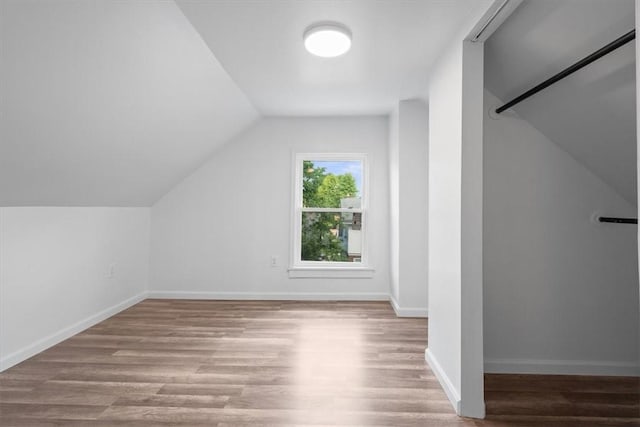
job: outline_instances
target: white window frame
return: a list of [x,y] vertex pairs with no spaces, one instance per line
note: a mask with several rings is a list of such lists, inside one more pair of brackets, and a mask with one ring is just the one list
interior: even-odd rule
[[[354,278],[371,278],[374,272],[369,263],[368,231],[369,225],[369,167],[368,156],[363,153],[296,153],[294,157],[292,211],[292,230],[291,255],[289,273],[290,278],[319,277]],[[304,261],[301,258],[301,225],[303,212],[341,212],[354,213],[358,212],[362,213],[361,232],[361,262]],[[313,161],[360,161],[362,165],[362,184],[361,209],[337,208],[303,208],[303,172],[302,168],[304,160]]]

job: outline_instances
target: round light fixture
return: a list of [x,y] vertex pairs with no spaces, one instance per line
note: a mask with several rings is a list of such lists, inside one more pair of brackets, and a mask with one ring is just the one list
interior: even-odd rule
[[305,47],[311,54],[322,57],[337,57],[347,52],[351,46],[351,33],[348,28],[341,24],[335,23],[317,23],[309,27],[304,33],[304,41]]

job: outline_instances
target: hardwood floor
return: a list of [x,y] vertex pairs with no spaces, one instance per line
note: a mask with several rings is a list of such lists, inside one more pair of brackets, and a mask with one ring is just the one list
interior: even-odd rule
[[540,425],[548,425],[552,422],[558,425],[611,425],[622,424],[640,426],[640,377],[575,376],[561,375],[525,375],[503,374],[485,374],[485,394],[486,410],[489,419],[507,421],[516,419]]
[[[435,377],[424,361],[426,338],[426,319],[397,318],[387,302],[303,302],[147,300],[0,374],[0,426],[131,426],[354,425],[424,426],[581,425],[639,425],[640,418],[627,418],[633,409],[608,413],[607,418],[566,417],[505,413],[505,407],[487,402],[488,408],[504,408],[490,420],[480,421],[457,417]],[[489,379],[496,402],[518,390],[517,386]],[[626,399],[634,399],[633,383]]]

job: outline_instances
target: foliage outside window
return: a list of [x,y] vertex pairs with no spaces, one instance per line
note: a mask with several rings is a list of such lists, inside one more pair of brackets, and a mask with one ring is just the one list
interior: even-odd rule
[[361,265],[364,258],[363,232],[364,204],[365,158],[361,155],[298,155],[296,159],[296,203],[295,216],[296,220],[294,265],[309,265],[354,266]]

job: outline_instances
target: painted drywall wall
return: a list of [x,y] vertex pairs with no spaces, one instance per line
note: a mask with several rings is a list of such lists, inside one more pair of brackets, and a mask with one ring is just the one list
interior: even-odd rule
[[482,154],[482,77],[483,43],[462,42],[462,37],[458,41],[454,41],[438,63],[431,76],[429,88],[429,139],[428,264],[429,340],[426,358],[441,383],[458,414],[475,417],[484,417],[482,333]]
[[[636,173],[636,179],[640,182],[640,152],[637,148],[640,144],[638,143],[639,139],[640,121],[640,86],[636,84],[636,166],[637,164]],[[640,19],[640,0],[636,0],[635,5],[635,26],[637,30]],[[640,45],[636,42],[636,64],[640,63]],[[636,65],[636,82],[640,81],[640,67]],[[640,265],[640,233],[638,233],[638,261]],[[636,202],[640,199],[640,185],[637,185],[638,191],[638,196]],[[639,307],[640,312],[640,279],[639,282],[639,297],[638,299]],[[639,363],[640,361],[640,355],[639,357]]]
[[390,128],[389,149],[391,214],[391,251],[392,303],[397,315],[427,317],[427,275],[428,171],[428,109],[423,100],[405,100],[399,102],[397,107],[390,116]]
[[[461,317],[462,334],[461,351],[461,415],[483,418],[485,414],[484,395],[483,315],[483,275],[482,252],[483,231],[482,227],[483,179],[483,71],[484,51],[483,43],[466,40],[463,42],[462,115],[461,239]],[[487,18],[489,11],[483,18]]]
[[399,306],[398,302],[400,298],[400,194],[400,187],[399,177],[400,173],[399,156],[400,147],[399,122],[400,109],[398,104],[392,111],[389,116],[389,190],[390,204],[389,208],[390,214],[389,232],[390,234],[390,299],[394,307]]
[[[484,153],[484,290],[485,360],[487,371],[524,373],[629,375],[638,374],[638,349],[639,345],[637,227],[633,225],[599,224],[591,219],[595,211],[605,216],[636,217],[636,208],[589,170],[524,120],[508,113],[495,120],[485,114]],[[485,111],[501,102],[491,94],[486,92]]]
[[[265,118],[219,151],[207,163],[170,192],[152,207],[151,280],[151,295],[158,297],[235,298],[387,299],[389,294],[389,248],[388,121],[386,117],[339,118]],[[370,168],[369,229],[370,264],[375,271],[371,279],[316,278],[312,279],[289,278],[288,272],[291,241],[293,155],[298,152],[320,152],[367,153]],[[276,266],[271,265],[271,258],[276,256]]]
[[429,339],[426,357],[458,412],[459,411],[460,391],[461,326],[460,287],[461,276],[460,267],[460,232],[461,210],[460,196],[461,180],[462,48],[461,43],[440,60],[439,68],[431,75],[429,97],[429,193],[428,263]]
[[47,348],[131,305],[145,297],[148,282],[149,208],[87,208],[13,207],[0,209],[0,369],[5,369]]

